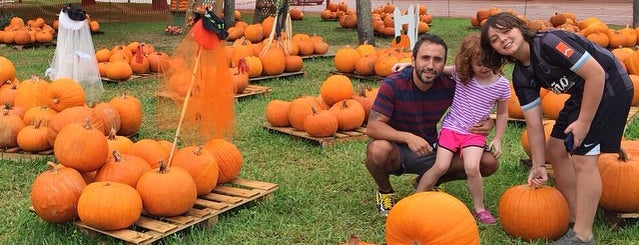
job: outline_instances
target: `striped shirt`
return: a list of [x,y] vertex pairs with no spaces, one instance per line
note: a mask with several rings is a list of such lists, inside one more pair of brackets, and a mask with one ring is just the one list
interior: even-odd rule
[[[442,123],[442,128],[447,128],[462,134],[470,134],[469,128],[481,121],[488,119],[489,115],[498,101],[506,101],[510,96],[510,82],[504,77],[500,75],[498,79],[489,85],[480,85],[473,77],[469,83],[465,85],[456,79],[456,86],[454,97],[450,110],[446,115]],[[453,76],[456,77],[455,71],[453,71]]]
[[381,84],[375,101],[372,107],[373,110],[389,118],[388,125],[399,131],[410,132],[423,138],[431,144],[436,143],[437,135],[437,125],[443,115],[451,104],[455,89],[454,82],[451,78],[441,76],[440,78],[436,79],[432,87],[426,91],[419,90],[413,81],[412,76],[413,68],[411,67],[389,76]]

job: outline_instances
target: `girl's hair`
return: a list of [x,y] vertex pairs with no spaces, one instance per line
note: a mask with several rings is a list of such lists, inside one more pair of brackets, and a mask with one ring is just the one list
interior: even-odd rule
[[500,66],[508,62],[516,61],[512,57],[506,56],[500,54],[492,48],[488,32],[489,28],[495,29],[497,31],[501,32],[508,31],[514,28],[519,29],[523,35],[524,40],[530,43],[533,39],[535,35],[535,31],[531,30],[527,25],[526,22],[517,16],[509,12],[502,12],[489,17],[482,26],[481,31],[481,47],[483,51],[482,60],[485,65],[489,67]]
[[491,69],[495,73],[500,74],[502,66],[492,66],[483,65],[481,58],[483,52],[480,46],[480,38],[478,35],[470,34],[464,38],[460,46],[459,52],[457,54],[455,58],[455,68],[462,84],[466,85],[471,81],[474,75],[473,69],[473,65],[480,64]]

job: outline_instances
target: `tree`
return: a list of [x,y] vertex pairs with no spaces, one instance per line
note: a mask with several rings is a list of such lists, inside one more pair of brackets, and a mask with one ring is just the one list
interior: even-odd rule
[[235,25],[235,20],[234,16],[235,10],[235,0],[225,0],[224,3],[224,18],[225,28],[227,29]]
[[[356,9],[358,33],[358,39],[360,45],[366,42],[371,45],[375,46],[375,42],[374,35],[371,22],[371,0],[360,0],[356,2]],[[635,0],[635,1],[639,1],[639,0]]]

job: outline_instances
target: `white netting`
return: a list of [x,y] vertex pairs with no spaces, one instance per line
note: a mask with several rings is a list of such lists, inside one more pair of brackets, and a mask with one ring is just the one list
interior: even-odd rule
[[99,72],[89,25],[87,20],[81,21],[71,20],[67,14],[61,11],[59,15],[59,26],[57,35],[56,48],[55,53],[50,66],[44,74],[52,80],[65,77],[73,79],[79,83],[85,91],[87,104],[94,102],[98,102],[101,98],[103,88]]

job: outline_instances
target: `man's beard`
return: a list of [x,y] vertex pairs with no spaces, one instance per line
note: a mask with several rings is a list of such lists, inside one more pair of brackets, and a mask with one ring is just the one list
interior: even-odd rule
[[428,69],[424,68],[426,69],[420,69],[417,77],[420,82],[424,84],[432,84],[434,81],[439,75],[439,73],[435,72],[433,76],[429,78],[425,76],[431,75],[426,73],[431,73],[435,70],[433,69]]

